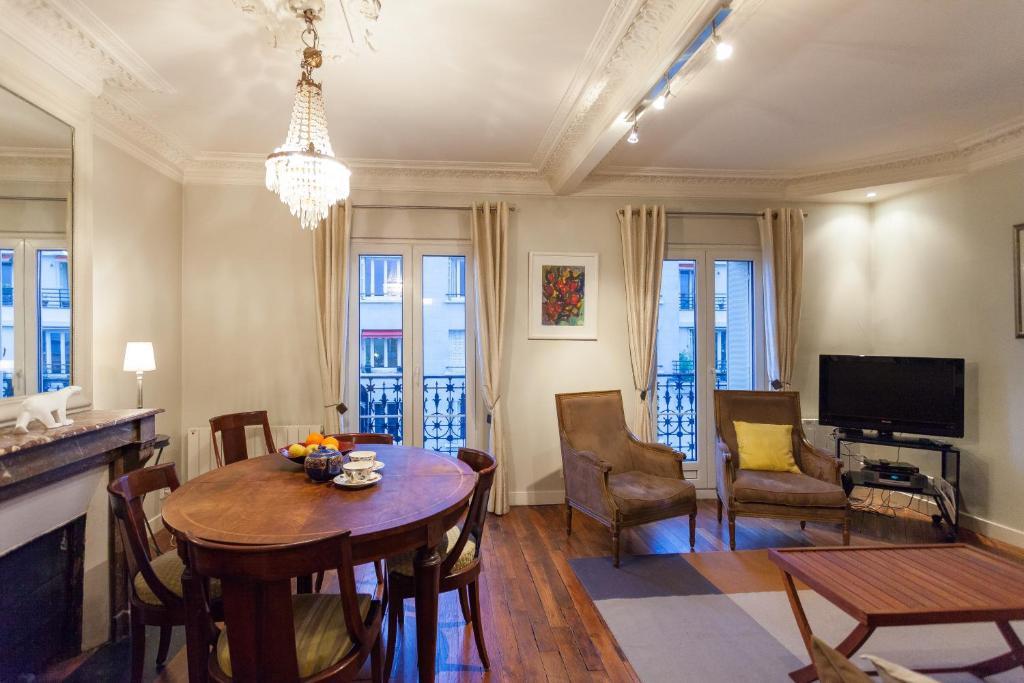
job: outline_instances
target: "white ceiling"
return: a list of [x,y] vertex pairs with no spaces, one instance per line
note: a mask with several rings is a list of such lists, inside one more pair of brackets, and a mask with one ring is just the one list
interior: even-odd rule
[[[734,11],[720,31],[736,47],[733,59],[719,63],[700,50],[680,76],[669,108],[642,118],[640,144],[628,145],[623,117],[721,6],[716,0],[384,0],[380,21],[372,28],[376,51],[327,62],[317,75],[323,79],[333,146],[340,158],[353,161],[359,187],[437,189],[707,197],[848,197],[836,193],[956,174],[1024,155],[1024,0],[730,0]],[[261,182],[263,156],[284,140],[298,68],[298,42],[278,23],[276,48],[261,16],[241,11],[244,5],[286,3],[276,0],[0,0],[10,10],[0,24],[0,36],[22,45],[97,96],[97,130],[173,177],[202,182]],[[324,36],[338,36],[329,10],[343,0],[328,0]]]
[[[380,21],[373,30],[375,50],[341,61],[329,61],[316,73],[323,81],[333,147],[342,158],[487,162],[528,162],[533,156],[609,5],[609,0],[384,0]],[[284,140],[298,71],[298,44],[272,48],[266,31],[252,15],[245,15],[229,0],[151,0],[127,3],[122,0],[87,0],[88,7],[177,90],[175,94],[138,93],[136,99],[155,114],[155,122],[195,152],[265,153]]]
[[934,149],[1024,114],[1024,2],[1014,0],[771,0],[763,2],[740,26],[730,29],[728,22],[721,33],[735,45],[734,57],[726,62],[710,61],[705,68],[672,91],[677,94],[663,112],[652,111],[641,119],[641,142],[634,145],[621,141],[605,160],[605,166],[748,170],[809,171],[887,155]]
[[71,128],[66,124],[26,101],[0,87],[0,149],[13,154],[17,149],[34,150],[71,150]]

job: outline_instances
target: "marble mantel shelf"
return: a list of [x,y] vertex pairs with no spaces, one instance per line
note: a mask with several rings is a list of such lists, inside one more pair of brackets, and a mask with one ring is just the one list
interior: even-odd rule
[[[0,429],[0,502],[31,491],[68,476],[109,463],[119,449],[153,437],[153,417],[163,409],[133,409],[129,410],[88,410],[72,414],[74,425],[48,430],[35,422],[28,434],[15,434],[12,427]],[[149,428],[140,431],[139,426],[145,423]]]

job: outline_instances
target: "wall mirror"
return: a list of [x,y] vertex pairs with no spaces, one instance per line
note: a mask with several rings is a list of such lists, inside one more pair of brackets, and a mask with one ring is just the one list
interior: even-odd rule
[[74,128],[12,92],[0,87],[0,291],[0,399],[58,390],[72,383],[75,376],[72,360],[72,284],[73,164]]

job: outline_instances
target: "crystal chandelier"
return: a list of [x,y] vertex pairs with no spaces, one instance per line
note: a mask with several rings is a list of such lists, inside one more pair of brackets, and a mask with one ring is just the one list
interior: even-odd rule
[[[301,64],[302,70],[296,89],[296,94],[286,141],[269,155],[265,163],[267,188],[277,194],[299,220],[302,228],[315,229],[327,216],[330,207],[347,198],[350,191],[349,179],[351,172],[341,161],[335,158],[328,132],[321,84],[312,80],[312,71],[322,65],[323,59],[319,46],[319,37],[314,24],[317,17],[311,8],[302,13],[307,26],[301,36],[305,47]],[[307,36],[311,36],[312,42],[307,42]]]

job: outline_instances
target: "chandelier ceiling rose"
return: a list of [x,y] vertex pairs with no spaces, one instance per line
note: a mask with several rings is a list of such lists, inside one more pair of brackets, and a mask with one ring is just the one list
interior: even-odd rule
[[346,199],[350,191],[350,170],[334,156],[329,137],[321,83],[312,80],[313,70],[322,66],[323,58],[315,25],[318,16],[313,9],[306,8],[302,16],[307,25],[301,36],[306,47],[303,51],[300,76],[296,86],[296,94],[286,140],[269,155],[265,163],[267,188],[277,194],[299,220],[302,229],[314,229],[327,217],[330,207]]

